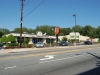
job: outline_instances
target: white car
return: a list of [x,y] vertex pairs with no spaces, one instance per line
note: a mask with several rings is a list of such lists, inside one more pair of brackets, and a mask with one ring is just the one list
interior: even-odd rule
[[36,48],[43,47],[44,47],[44,43],[42,42],[37,42],[36,44]]

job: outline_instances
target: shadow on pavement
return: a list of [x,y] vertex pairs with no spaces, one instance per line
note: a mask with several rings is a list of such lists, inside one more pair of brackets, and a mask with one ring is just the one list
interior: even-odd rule
[[99,62],[98,60],[96,64],[97,68],[92,69],[88,71],[78,74],[76,75],[100,75],[100,57],[97,56],[91,53],[87,52],[87,54],[89,54],[93,56],[98,59],[99,59]]

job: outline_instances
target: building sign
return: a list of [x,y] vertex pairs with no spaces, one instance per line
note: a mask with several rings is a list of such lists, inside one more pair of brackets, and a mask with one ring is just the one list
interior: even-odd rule
[[57,26],[56,25],[54,32],[57,36],[60,32],[60,28]]
[[70,36],[70,38],[74,38],[74,36]]
[[[70,38],[75,39],[75,37],[73,34],[71,37],[70,35]],[[76,38],[80,39],[79,38],[79,36],[76,36]]]
[[41,31],[38,31],[37,34],[38,36],[42,36],[43,35]]
[[[75,39],[76,38],[76,39],[79,39],[80,33],[79,32],[76,32],[76,34],[75,34],[75,32],[72,32],[70,33],[70,39]],[[76,35],[76,36],[75,35]]]
[[79,36],[76,36],[76,38],[79,38]]

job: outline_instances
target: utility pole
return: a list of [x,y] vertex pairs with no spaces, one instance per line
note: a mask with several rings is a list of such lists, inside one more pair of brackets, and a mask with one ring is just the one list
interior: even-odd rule
[[24,4],[23,4],[25,0],[20,0],[21,2],[21,6],[20,4],[21,9],[20,18],[20,42],[19,40],[20,44],[20,49],[22,46],[22,27],[23,15],[23,8]]

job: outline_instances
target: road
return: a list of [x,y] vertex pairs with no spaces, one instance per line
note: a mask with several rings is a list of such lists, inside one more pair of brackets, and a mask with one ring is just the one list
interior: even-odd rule
[[0,55],[0,75],[100,75],[100,45],[96,46],[97,45],[88,45],[90,46],[76,47],[63,47],[59,48],[61,47],[54,49],[49,49],[49,48],[46,50],[40,50],[28,52],[8,53],[9,54]]

